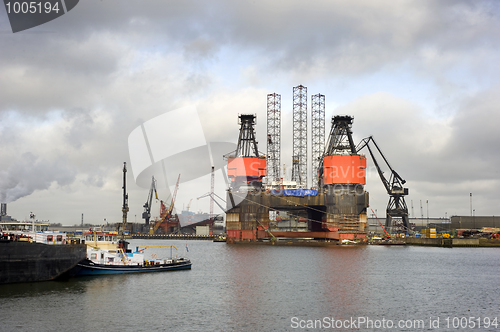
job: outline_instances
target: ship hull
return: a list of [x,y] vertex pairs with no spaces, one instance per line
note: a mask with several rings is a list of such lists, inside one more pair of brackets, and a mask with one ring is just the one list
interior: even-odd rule
[[191,269],[191,262],[187,260],[165,264],[151,265],[113,265],[97,264],[87,259],[78,264],[69,273],[70,275],[75,277],[80,276],[107,275],[136,273],[155,272],[162,272]]
[[24,282],[33,282],[53,280],[59,277],[76,266],[81,261],[85,259],[86,255],[86,246],[81,244],[50,245],[38,243],[7,241],[2,241],[0,244],[0,284]]

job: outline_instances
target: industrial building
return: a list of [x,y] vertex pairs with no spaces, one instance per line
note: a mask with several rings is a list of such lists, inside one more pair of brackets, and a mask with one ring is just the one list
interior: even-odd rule
[[452,229],[472,229],[493,228],[500,228],[500,216],[476,216],[452,216],[450,219],[451,222],[450,225]]

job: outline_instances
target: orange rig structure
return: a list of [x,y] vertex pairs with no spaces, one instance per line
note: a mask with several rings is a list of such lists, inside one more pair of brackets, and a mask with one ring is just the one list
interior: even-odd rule
[[[280,117],[275,115],[280,112],[281,98],[279,94],[268,95],[268,160],[258,151],[254,130],[256,115],[239,115],[240,130],[237,148],[233,153],[225,156],[228,161],[228,176],[232,184],[227,193],[226,221],[227,243],[270,242],[274,243],[285,237],[289,241],[327,242],[340,243],[344,240],[360,242],[364,242],[366,238],[367,211],[369,196],[364,187],[366,180],[366,157],[358,154],[353,141],[351,129],[353,118],[349,116],[336,116],[332,118],[332,126],[326,147],[323,134],[323,146],[313,146],[313,151],[321,151],[321,155],[313,158],[311,168],[315,174],[311,188],[307,188],[307,154],[307,149],[307,136],[301,128],[297,126],[300,135],[294,132],[294,150],[292,168],[292,181],[284,181],[279,172],[280,159],[278,155],[280,138],[280,131],[273,130],[280,127]],[[303,122],[304,106],[304,87],[300,86],[294,89],[294,120]],[[324,95],[314,95],[313,100],[313,125],[319,123],[322,115],[324,132]],[[313,144],[321,140],[321,136],[312,138]]]
[[259,188],[262,183],[262,179],[266,174],[266,158],[258,151],[257,144],[255,139],[254,126],[256,115],[243,114],[239,116],[240,132],[236,151],[234,155],[227,156],[228,162],[228,176],[232,183],[232,187],[237,189],[240,185],[257,184]]

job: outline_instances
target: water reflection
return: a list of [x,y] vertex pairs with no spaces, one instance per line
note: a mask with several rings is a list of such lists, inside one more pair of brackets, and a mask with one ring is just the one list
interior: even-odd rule
[[230,262],[227,278],[232,283],[225,299],[231,306],[230,314],[234,322],[242,325],[242,330],[252,325],[262,328],[272,326],[279,328],[289,327],[291,318],[296,317],[307,319],[321,319],[326,316],[349,317],[359,314],[363,303],[364,279],[364,257],[366,253],[363,248],[299,247],[253,247],[242,245],[230,246],[229,254]]
[[21,298],[28,297],[51,296],[57,296],[62,294],[73,293],[80,293],[85,292],[85,284],[72,280],[68,282],[64,281],[51,281],[32,283],[21,283],[0,285],[0,298]]
[[[500,256],[497,249],[394,247],[370,246],[358,248],[292,247],[232,245],[191,240],[189,244],[189,257],[193,262],[193,270],[168,273],[155,273],[78,278],[62,282],[0,285],[0,321],[6,323],[0,330],[45,331],[93,330],[148,331],[156,330],[179,331],[248,331],[291,330],[291,317],[308,320],[329,317],[340,319],[362,316],[374,319],[427,319],[431,316],[454,316],[497,317],[500,305],[498,275],[500,271]],[[185,242],[180,242],[177,247],[185,246]]]
[[361,314],[363,308],[366,304],[366,288],[365,284],[366,262],[365,256],[367,255],[366,247],[343,247],[337,248],[325,248],[325,250],[318,252],[318,261],[320,265],[317,270],[318,276],[322,282],[324,309],[322,313],[329,312],[332,317],[336,319],[348,319],[351,317],[356,317]]

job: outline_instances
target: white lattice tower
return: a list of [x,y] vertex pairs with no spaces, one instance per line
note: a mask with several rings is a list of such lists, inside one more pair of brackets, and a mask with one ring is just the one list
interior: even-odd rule
[[292,162],[292,181],[296,181],[299,186],[306,187],[308,183],[307,160],[307,87],[300,85],[293,88],[293,153],[292,155],[294,159]]
[[311,160],[312,186],[318,186],[318,174],[317,169],[322,164],[321,161],[324,152],[325,140],[325,96],[321,94],[311,95],[311,141],[312,147]]
[[267,174],[268,184],[272,184],[272,181],[278,181],[279,183],[280,177],[281,151],[281,95],[275,93],[267,95]]

